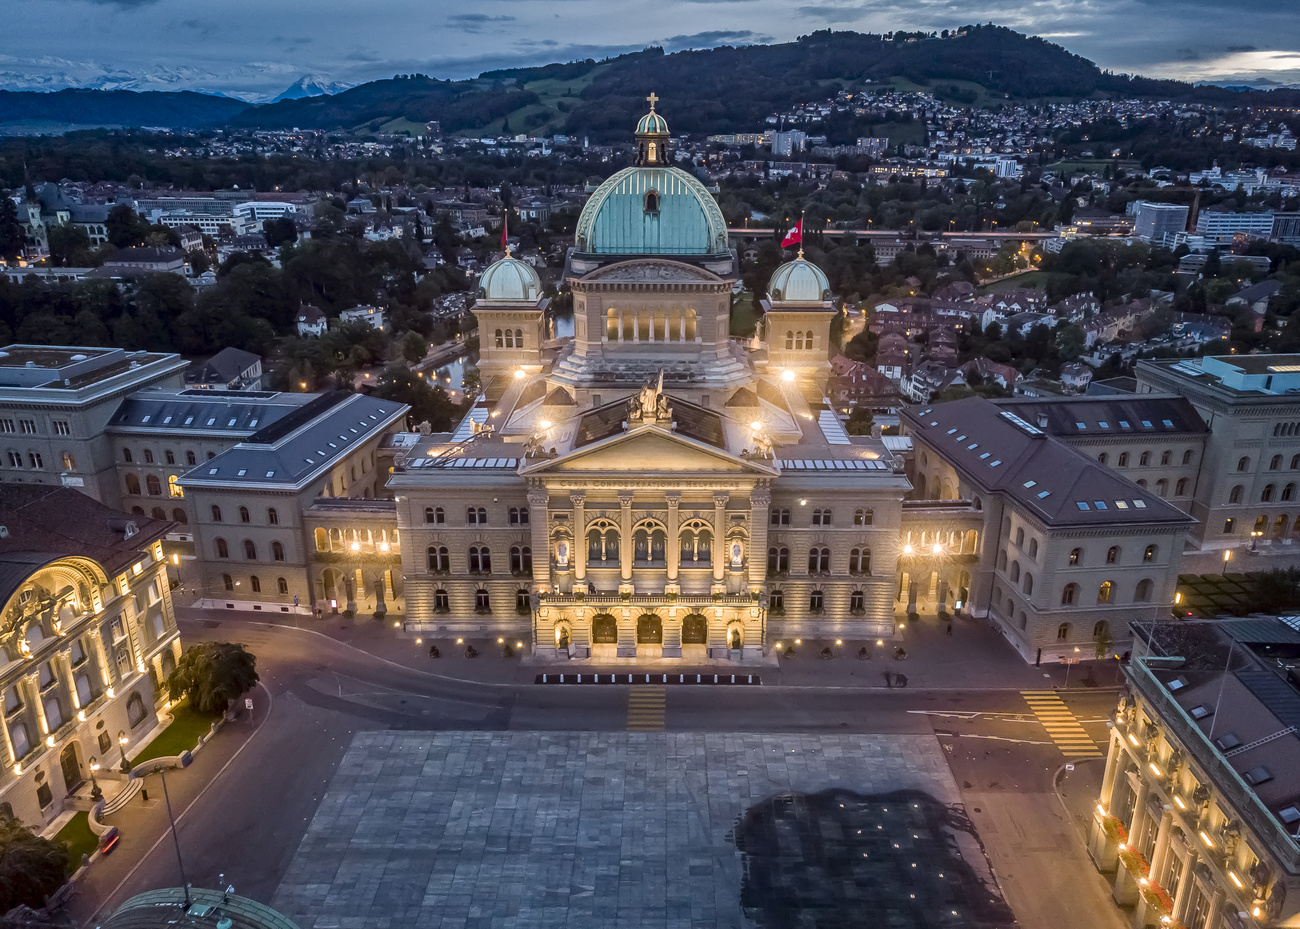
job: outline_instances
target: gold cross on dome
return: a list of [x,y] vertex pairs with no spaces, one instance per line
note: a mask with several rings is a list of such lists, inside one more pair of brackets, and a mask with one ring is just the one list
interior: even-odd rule
[[655,104],[661,99],[652,91],[650,95],[646,98],[650,104],[651,113],[654,112]]

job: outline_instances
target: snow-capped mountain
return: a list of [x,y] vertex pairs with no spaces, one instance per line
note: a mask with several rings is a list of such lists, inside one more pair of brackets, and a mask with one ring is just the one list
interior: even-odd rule
[[274,98],[269,102],[276,102],[325,95],[331,95],[347,89],[352,85],[336,82],[332,82],[318,75],[304,75],[286,90]]

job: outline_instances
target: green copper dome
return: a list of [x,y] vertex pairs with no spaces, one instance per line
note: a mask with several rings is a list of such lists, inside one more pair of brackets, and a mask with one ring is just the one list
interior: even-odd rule
[[668,135],[669,131],[666,121],[664,118],[652,110],[651,112],[642,117],[637,126],[636,131],[637,135],[653,134],[662,135]]
[[677,167],[625,167],[599,186],[583,208],[576,229],[576,250],[580,253],[598,255],[720,255],[728,252],[729,242],[725,220],[714,198],[697,178]]
[[768,293],[772,303],[819,304],[830,298],[830,285],[827,276],[814,264],[804,259],[800,258],[781,265],[774,273],[769,284]]
[[536,272],[529,264],[511,257],[505,257],[489,266],[480,277],[478,296],[479,302],[522,303],[535,303],[541,296],[541,282]]

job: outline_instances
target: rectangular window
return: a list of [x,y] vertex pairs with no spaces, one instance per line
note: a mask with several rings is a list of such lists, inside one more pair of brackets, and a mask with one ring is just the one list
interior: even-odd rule
[[57,420],[53,421],[54,434],[62,436],[67,436],[71,435],[70,425],[67,421]]

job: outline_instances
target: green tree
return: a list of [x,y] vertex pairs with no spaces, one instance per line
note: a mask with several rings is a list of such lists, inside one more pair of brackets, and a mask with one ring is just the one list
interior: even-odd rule
[[51,263],[59,267],[88,267],[92,262],[91,241],[84,229],[70,224],[49,226],[48,233],[48,243]]
[[278,248],[282,245],[296,242],[298,238],[297,230],[293,220],[287,217],[263,220],[263,235],[269,246],[273,248]]
[[418,332],[408,331],[394,337],[394,343],[400,352],[403,359],[413,365],[422,360],[428,352],[428,343]]
[[874,419],[872,411],[864,407],[855,407],[850,414],[846,426],[847,431],[852,435],[871,435]]
[[149,223],[143,219],[127,204],[119,204],[110,211],[106,219],[106,231],[109,242],[116,248],[134,247],[142,244],[151,231]]
[[20,222],[16,204],[7,196],[0,196],[0,260],[12,260],[18,257],[25,244],[25,234],[23,224]]
[[43,906],[47,898],[63,886],[68,876],[68,849],[61,843],[40,837],[8,812],[0,812],[0,912],[7,912],[20,904],[36,909]]
[[221,642],[205,642],[193,645],[186,649],[167,681],[169,697],[174,701],[186,697],[191,707],[201,713],[224,712],[231,703],[257,683],[256,658],[240,644]]
[[441,386],[433,387],[424,379],[413,373],[403,363],[397,362],[388,366],[384,371],[374,393],[378,397],[407,404],[411,407],[410,417],[414,423],[429,422],[432,432],[447,432],[462,413],[462,408],[451,401]]

